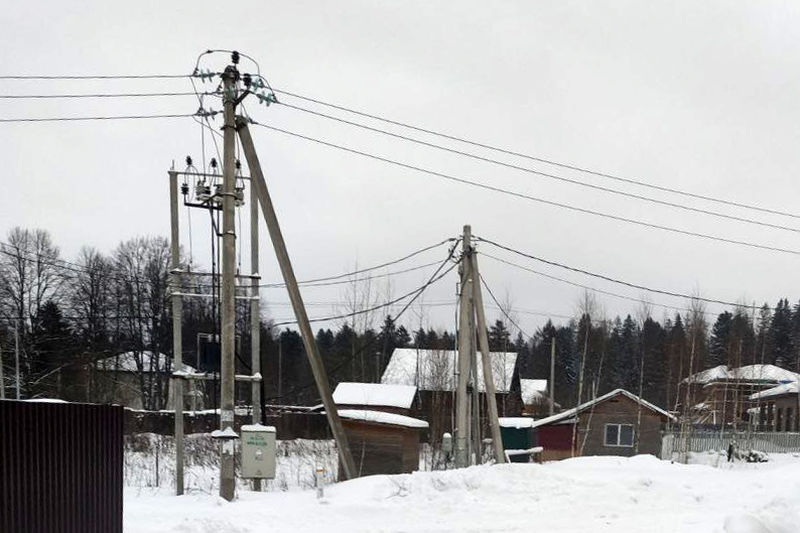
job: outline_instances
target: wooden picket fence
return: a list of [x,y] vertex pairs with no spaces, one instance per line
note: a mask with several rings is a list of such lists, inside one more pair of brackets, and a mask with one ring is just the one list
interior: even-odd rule
[[743,431],[695,430],[684,436],[678,431],[665,431],[662,435],[661,459],[672,459],[674,455],[686,452],[705,452],[714,450],[725,451],[734,440],[739,450],[755,450],[770,453],[793,453],[800,452],[800,433],[794,432],[763,432]]

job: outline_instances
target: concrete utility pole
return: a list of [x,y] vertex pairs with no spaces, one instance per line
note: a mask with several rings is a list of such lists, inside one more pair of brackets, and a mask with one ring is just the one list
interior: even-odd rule
[[469,329],[468,334],[471,341],[469,358],[470,364],[470,373],[472,381],[471,395],[470,402],[471,406],[470,441],[470,459],[472,464],[481,464],[481,448],[482,450],[480,415],[480,399],[477,357],[475,315],[474,311],[475,307],[473,297],[476,281],[474,277],[474,272],[471,271],[471,275],[467,286],[470,312],[469,317]]
[[[250,216],[251,232],[250,236],[251,252],[251,283],[252,291],[250,303],[251,333],[251,374],[260,374],[260,314],[259,265],[258,196],[254,186],[250,183]],[[261,381],[251,381],[252,424],[261,424]],[[252,487],[256,491],[261,491],[261,478],[254,478]]]
[[555,338],[555,334],[551,339],[550,369],[549,394],[549,414],[550,416],[554,415],[554,386],[555,364],[556,336]]
[[[235,110],[237,94],[236,84],[239,73],[234,65],[229,65],[222,74],[224,110],[223,143],[222,222],[222,276],[220,297],[221,309],[221,368],[220,377],[221,389],[220,430],[233,430],[234,418],[235,299],[236,249],[235,220],[235,145],[236,141],[235,118]],[[230,502],[235,497],[234,441],[226,439],[221,445],[220,478],[220,496]]]
[[467,225],[463,227],[462,244],[462,260],[459,267],[461,291],[459,297],[459,324],[458,337],[456,403],[455,450],[455,467],[462,468],[469,465],[469,452],[468,448],[470,440],[468,427],[469,421],[467,390],[470,373],[470,359],[472,338],[469,334],[470,330],[471,298],[471,263],[466,260],[470,246],[471,236],[471,227]]
[[267,187],[259,160],[249,130],[247,119],[237,117],[236,124],[251,176],[251,186],[255,188],[288,293],[311,367],[339,453],[340,461],[346,479],[356,478],[357,473],[345,432],[333,399],[324,365],[315,340],[293,269]]
[[[181,289],[182,285],[180,257],[178,193],[178,176],[174,169],[168,172],[169,176],[171,231],[171,278],[173,286],[171,295],[173,336],[173,357],[175,371],[183,371],[182,352],[182,302]],[[183,389],[183,379],[172,379],[174,407],[174,430],[176,449],[176,467],[175,471],[176,485],[176,494],[181,496],[184,492],[184,450]]]
[[479,341],[487,402],[487,409],[496,463],[502,463],[506,461],[502,440],[497,409],[496,392],[492,367],[492,362],[489,347],[485,313],[484,307],[476,252],[472,249],[470,255],[472,269],[473,283],[473,301],[476,313],[478,336]]

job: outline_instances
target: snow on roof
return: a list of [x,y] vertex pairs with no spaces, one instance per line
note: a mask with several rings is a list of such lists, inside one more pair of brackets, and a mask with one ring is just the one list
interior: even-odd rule
[[773,381],[777,382],[794,381],[800,380],[800,375],[796,373],[771,364],[754,364],[736,368],[730,369],[725,365],[720,365],[697,373],[683,380],[683,383],[689,383],[706,384],[716,380],[732,379],[750,381]]
[[540,403],[546,401],[546,396],[548,380],[544,379],[520,379],[521,393],[523,404],[530,405]]
[[533,427],[534,418],[528,417],[499,417],[499,423],[500,427],[520,429],[529,428]]
[[785,383],[772,388],[757,392],[749,396],[749,400],[755,400],[788,394],[798,394],[798,382],[791,382],[789,383]]
[[[456,352],[449,350],[428,350],[409,348],[396,348],[393,353],[381,379],[381,383],[387,384],[410,385],[418,386],[419,390],[434,391],[454,391]],[[514,352],[491,352],[490,357],[495,387],[498,393],[506,393],[510,392],[518,354]],[[482,354],[478,351],[478,390],[483,393],[485,389],[482,366]]]
[[425,421],[402,415],[380,411],[360,410],[343,409],[338,411],[339,416],[346,419],[385,424],[391,425],[402,426],[412,428],[428,428],[428,423]]
[[572,418],[581,412],[595,405],[621,394],[626,396],[632,400],[653,411],[672,420],[674,416],[664,410],[629,392],[620,388],[612,391],[580,405],[576,408],[569,409],[561,413],[534,421],[531,427],[537,427],[565,421],[565,419]]
[[339,405],[358,405],[394,407],[410,409],[416,393],[416,387],[408,385],[373,383],[342,382],[338,384],[333,394],[333,401]]
[[[162,353],[157,353],[154,357],[154,352],[149,351],[137,352],[130,351],[96,361],[94,364],[96,370],[104,371],[138,372],[137,359],[142,361],[142,371],[147,372],[155,371],[162,372],[166,372],[168,356]],[[184,363],[184,367],[188,369],[193,369],[190,365]]]

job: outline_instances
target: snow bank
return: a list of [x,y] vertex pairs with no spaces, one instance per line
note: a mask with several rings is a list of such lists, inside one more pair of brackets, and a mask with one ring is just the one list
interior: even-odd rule
[[390,476],[371,476],[326,487],[324,505],[315,498],[313,491],[273,493],[239,492],[238,500],[229,504],[212,495],[154,496],[125,493],[125,532],[130,533],[231,531],[239,533],[268,531],[307,531],[346,532],[375,531],[530,531],[639,533],[644,531],[692,533],[787,533],[800,530],[800,462],[753,465],[739,469],[713,468],[707,466],[672,464],[647,455],[630,458],[610,457],[588,457],[543,464],[508,464]]

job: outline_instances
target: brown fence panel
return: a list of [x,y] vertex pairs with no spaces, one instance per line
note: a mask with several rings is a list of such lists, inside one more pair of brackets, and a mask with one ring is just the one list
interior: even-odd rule
[[123,408],[115,406],[43,402],[28,402],[0,400],[0,531],[20,533],[122,533],[123,444]]

